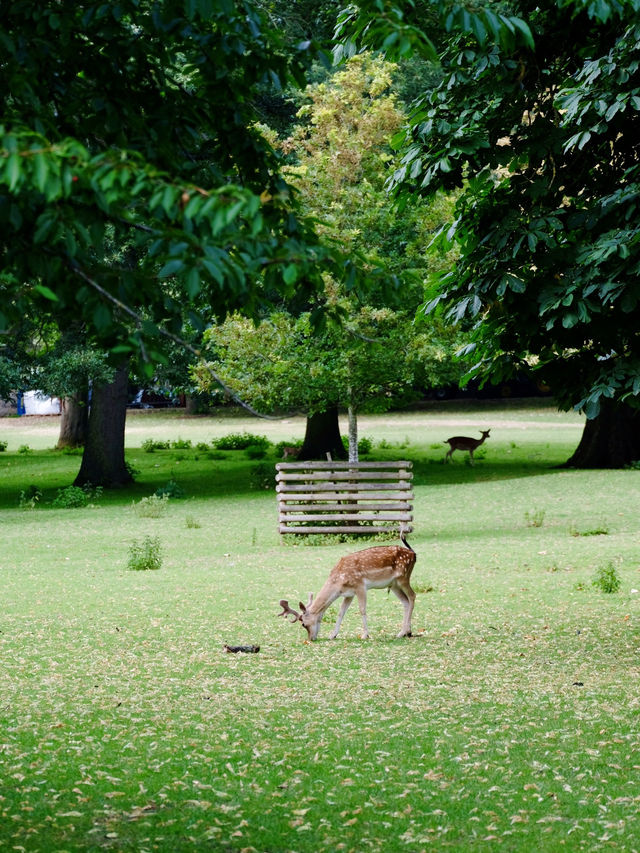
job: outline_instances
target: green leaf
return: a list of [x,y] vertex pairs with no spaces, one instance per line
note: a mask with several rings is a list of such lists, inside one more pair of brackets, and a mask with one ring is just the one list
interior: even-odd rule
[[184,263],[182,259],[178,258],[173,258],[166,263],[161,269],[158,274],[159,278],[166,278],[174,275],[184,267]]
[[298,269],[297,264],[291,263],[284,269],[283,274],[283,278],[286,284],[290,285],[294,284],[298,277]]
[[47,299],[58,303],[59,299],[55,292],[51,290],[48,286],[40,284],[34,284],[34,289]]
[[21,171],[21,158],[17,153],[13,153],[8,158],[6,168],[7,181],[10,191],[13,191],[17,186],[22,176]]
[[200,274],[197,267],[192,267],[189,271],[185,279],[185,285],[188,295],[192,299],[200,292]]

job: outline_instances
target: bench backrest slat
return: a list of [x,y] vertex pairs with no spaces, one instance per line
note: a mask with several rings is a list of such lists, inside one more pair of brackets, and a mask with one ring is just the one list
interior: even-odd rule
[[382,532],[389,533],[412,530],[412,463],[407,461],[354,463],[353,462],[282,462],[276,465],[279,524],[280,534],[335,533],[343,532],[367,534]]

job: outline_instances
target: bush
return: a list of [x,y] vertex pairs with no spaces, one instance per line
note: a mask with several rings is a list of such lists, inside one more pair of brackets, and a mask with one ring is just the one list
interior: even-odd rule
[[[372,440],[366,437],[363,437],[358,440],[358,455],[365,455],[370,453],[373,446]],[[343,435],[342,440],[344,448],[348,451],[349,445],[348,438]]]
[[132,506],[134,511],[139,517],[152,518],[158,518],[164,516],[167,509],[169,498],[167,494],[159,495],[155,494],[148,497],[143,498],[137,503],[133,502]]
[[151,439],[146,439],[141,445],[142,451],[149,453],[155,452],[157,450],[170,449],[172,443],[168,440],[166,441],[162,441]]
[[542,508],[537,510],[527,511],[525,513],[525,521],[527,526],[532,527],[542,527],[546,513]]
[[276,480],[275,479],[275,468],[273,464],[269,463],[262,463],[253,467],[251,471],[251,487],[255,489],[266,490],[275,489]]
[[19,503],[20,509],[35,509],[42,497],[42,492],[36,485],[31,485],[25,490],[21,491],[20,496]]
[[157,489],[155,493],[155,497],[180,498],[184,497],[184,490],[171,478],[164,486]]
[[2,452],[6,451],[8,444],[8,442],[3,440],[4,441],[0,441],[0,452]]
[[212,441],[213,447],[219,450],[245,450],[251,446],[259,446],[264,448],[265,452],[271,447],[271,443],[267,437],[262,435],[255,435],[247,432],[230,434]]
[[601,566],[597,571],[592,584],[603,592],[608,594],[618,592],[621,586],[621,580],[612,561],[604,566]]
[[178,439],[171,441],[170,445],[172,449],[185,450],[191,449],[192,443],[190,439],[183,440],[185,439],[178,438]]
[[162,551],[160,542],[158,538],[147,536],[142,541],[134,540],[130,546],[129,551],[128,568],[135,571],[148,570],[157,570],[161,568],[162,562]]
[[52,502],[52,506],[56,508],[77,508],[86,507],[89,503],[89,499],[98,499],[102,493],[102,488],[88,485],[81,488],[73,485],[59,490],[56,497]]
[[253,460],[262,459],[266,456],[267,450],[264,446],[252,444],[247,447],[246,451],[248,458]]

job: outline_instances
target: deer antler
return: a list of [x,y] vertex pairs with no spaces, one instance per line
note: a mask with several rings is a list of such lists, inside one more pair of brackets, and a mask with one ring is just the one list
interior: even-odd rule
[[301,619],[301,614],[291,608],[287,600],[280,600],[279,604],[283,608],[281,613],[277,615],[287,617],[285,616],[292,615],[294,618],[291,620],[287,620],[293,623]]

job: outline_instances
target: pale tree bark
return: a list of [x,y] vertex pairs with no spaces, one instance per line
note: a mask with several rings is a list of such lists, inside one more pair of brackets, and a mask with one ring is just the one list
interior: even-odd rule
[[357,413],[353,406],[349,406],[348,411],[348,429],[349,451],[349,462],[357,463],[359,461],[358,452],[358,432]]
[[59,436],[57,444],[57,449],[70,448],[75,448],[84,446],[86,440],[88,424],[88,393],[62,398],[61,403],[61,419]]
[[127,399],[128,365],[124,364],[118,368],[113,382],[93,388],[89,418],[87,437],[80,472],[73,483],[78,486],[90,485],[111,488],[128,485],[133,479],[125,463],[124,444]]

